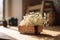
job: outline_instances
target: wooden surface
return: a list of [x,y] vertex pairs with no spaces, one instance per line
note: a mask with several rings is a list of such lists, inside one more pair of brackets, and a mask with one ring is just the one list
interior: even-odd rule
[[[6,28],[2,26],[0,26],[0,32],[1,32],[8,35],[9,36],[10,36],[17,39],[18,40],[60,40],[60,26],[56,26],[44,27],[43,32],[39,35],[35,35],[25,34],[21,34],[16,30],[14,29],[15,27],[10,28]],[[17,28],[17,27],[16,26],[16,28]]]
[[0,40],[18,40],[4,33],[0,32]]

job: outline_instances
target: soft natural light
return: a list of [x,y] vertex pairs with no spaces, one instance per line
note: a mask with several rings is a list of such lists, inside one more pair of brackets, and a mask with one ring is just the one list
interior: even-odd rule
[[3,0],[0,0],[0,20],[3,20]]

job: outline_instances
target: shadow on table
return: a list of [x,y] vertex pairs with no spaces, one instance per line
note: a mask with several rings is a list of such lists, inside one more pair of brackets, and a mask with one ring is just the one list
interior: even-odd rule
[[23,35],[27,35],[33,37],[34,37],[45,40],[60,40],[60,34],[56,36],[54,36],[47,34],[37,34],[39,35],[31,34],[21,34]]
[[60,34],[56,36],[55,35],[54,40],[60,40]]
[[0,40],[9,40],[11,39],[6,39],[0,38]]

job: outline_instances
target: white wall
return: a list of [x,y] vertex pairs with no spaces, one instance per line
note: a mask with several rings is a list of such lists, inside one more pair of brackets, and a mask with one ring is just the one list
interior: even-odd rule
[[19,19],[19,23],[22,19],[22,0],[12,0],[12,16],[18,18]]
[[[5,0],[5,19],[8,20],[9,17],[12,16],[16,18],[18,18],[18,22],[20,22],[22,20],[22,0],[12,0],[12,3],[10,4],[8,3],[8,0]],[[11,8],[11,10],[7,8],[9,8],[9,5],[12,5],[12,7],[10,7]],[[11,11],[11,13],[9,13]],[[11,14],[11,15],[10,14]],[[10,15],[10,16],[9,16]]]
[[9,18],[8,17],[8,0],[5,0],[5,19]]

